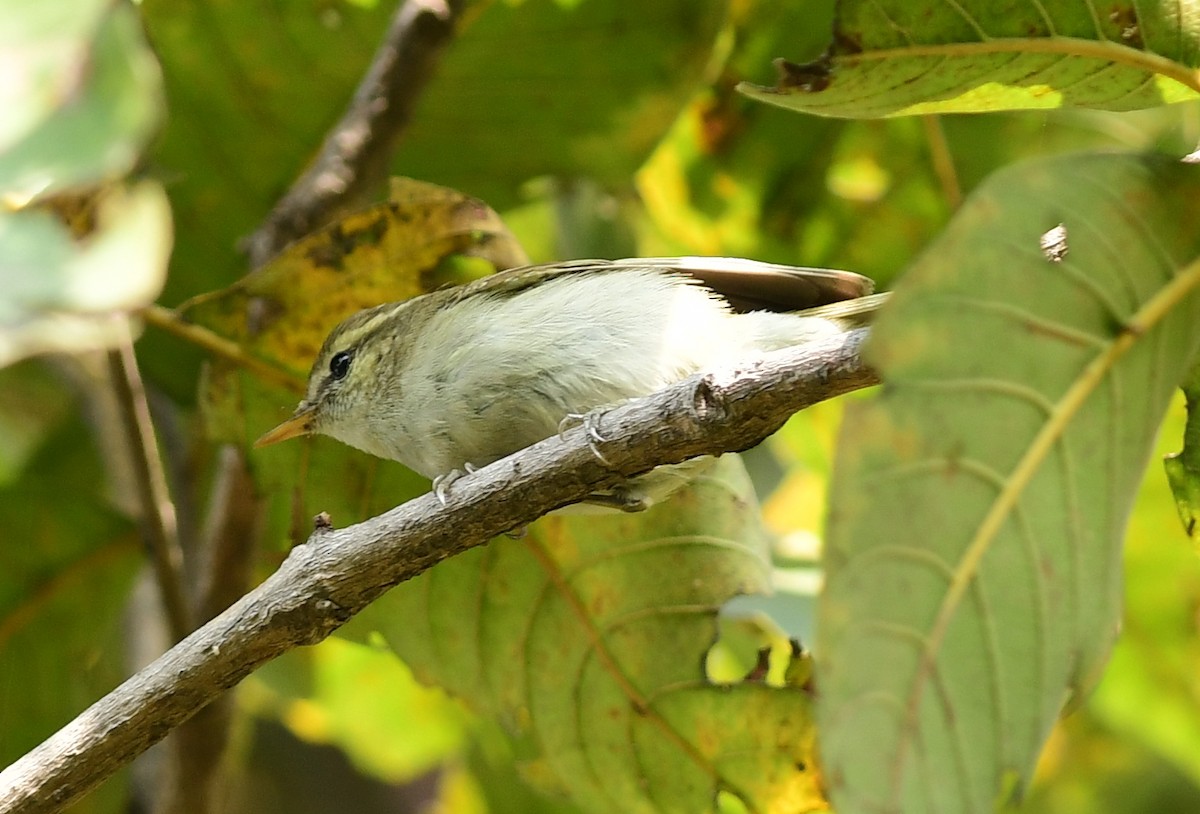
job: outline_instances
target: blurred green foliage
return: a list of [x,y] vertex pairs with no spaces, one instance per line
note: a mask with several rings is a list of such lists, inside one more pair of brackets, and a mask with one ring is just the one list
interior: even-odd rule
[[[392,169],[480,196],[497,209],[535,261],[586,255],[734,254],[774,261],[851,268],[889,285],[947,225],[957,201],[1000,168],[1027,158],[1081,149],[1189,151],[1200,139],[1200,116],[1194,103],[1120,114],[1070,109],[951,118],[848,121],[804,116],[754,101],[734,90],[740,82],[772,84],[771,58],[814,61],[831,38],[833,1],[681,0],[632,6],[611,0],[495,0],[477,4],[424,96]],[[100,48],[102,82],[83,87],[81,109],[47,114],[44,93],[0,129],[0,154],[25,138],[8,167],[24,184],[50,142],[33,125],[80,127],[67,144],[98,146],[55,177],[67,185],[139,172],[165,187],[175,219],[175,247],[161,300],[167,306],[230,285],[247,271],[237,244],[261,222],[343,109],[394,11],[391,2],[144,0],[137,9],[161,68],[165,107],[124,3],[117,20],[96,28],[96,2],[51,45],[38,45],[56,26],[30,4],[0,14],[21,22],[41,60],[76,52],[68,34]],[[138,537],[122,453],[109,442],[115,423],[92,364],[49,358],[0,370],[0,598],[0,766],[12,761],[117,683],[129,668],[121,621],[138,563]],[[1024,811],[1087,814],[1200,810],[1199,566],[1179,524],[1162,470],[1152,465],[1139,494],[1125,551],[1127,607],[1123,634],[1097,688],[1052,734]],[[301,744],[288,754],[292,772],[317,771],[317,745],[334,745],[350,759],[349,784],[375,784],[389,793],[427,781],[446,812],[571,812],[569,801],[532,792],[518,777],[554,786],[526,743],[512,743],[441,692],[422,687],[372,635],[360,632],[358,643],[342,639],[288,654],[240,687],[227,810],[269,812],[245,788],[262,783],[273,741],[254,735],[265,722],[281,723]],[[765,605],[789,633],[812,629],[811,568],[824,532],[824,498],[842,406],[835,403],[808,410],[749,458],[783,585],[794,585]],[[197,536],[211,458],[196,409],[204,352],[177,338],[149,328],[137,345],[178,496],[184,541]],[[354,483],[310,484],[301,505],[283,493],[269,496],[273,530],[308,522],[294,506],[348,505]],[[129,781],[122,775],[73,809],[100,812],[125,811]],[[252,463],[281,467],[324,455],[321,441]],[[1183,426],[1183,402],[1173,404],[1158,452],[1177,450]],[[277,531],[265,544],[258,572],[270,569],[289,540]],[[142,632],[156,620],[139,604],[123,629]],[[395,503],[425,487],[408,476],[396,480]],[[135,157],[158,120],[162,129],[135,167]],[[381,791],[378,810],[410,811]],[[0,55],[19,53],[10,39],[0,39]],[[725,794],[720,810],[738,810]]]

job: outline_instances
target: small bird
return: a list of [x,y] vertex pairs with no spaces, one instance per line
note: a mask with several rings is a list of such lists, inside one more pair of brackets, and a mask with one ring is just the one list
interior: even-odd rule
[[[323,433],[376,456],[396,460],[432,480],[440,500],[453,479],[555,434],[564,423],[651,393],[718,363],[830,336],[864,323],[886,295],[871,295],[873,281],[852,272],[787,266],[733,258],[682,257],[571,261],[509,269],[464,285],[370,308],[348,317],[331,331],[312,366],[305,396],[291,417],[256,440],[256,448],[308,433]],[[680,487],[711,458],[648,472],[609,492],[590,495],[587,503],[630,511],[646,509]]]

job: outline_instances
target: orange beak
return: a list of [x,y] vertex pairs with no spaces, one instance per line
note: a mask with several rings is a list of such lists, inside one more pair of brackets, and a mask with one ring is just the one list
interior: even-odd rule
[[315,409],[311,407],[302,407],[291,417],[264,434],[254,442],[254,447],[258,448],[307,434],[311,431]]

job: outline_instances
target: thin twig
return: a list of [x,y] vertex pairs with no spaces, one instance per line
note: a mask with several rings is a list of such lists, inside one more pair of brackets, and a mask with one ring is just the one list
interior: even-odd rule
[[940,117],[936,115],[926,115],[921,117],[930,151],[932,165],[946,199],[952,211],[957,210],[962,203],[963,195],[952,156]]
[[126,337],[116,349],[108,351],[107,360],[131,455],[139,501],[142,508],[142,520],[173,641],[178,642],[192,630],[182,575],[182,551],[179,543],[174,505],[171,500],[143,385],[126,323]]
[[89,708],[60,731],[0,773],[0,814],[50,814],[70,804],[265,662],[296,646],[318,642],[389,588],[503,531],[525,526],[538,516],[655,467],[702,455],[749,448],[778,428],[792,413],[821,400],[875,383],[878,377],[862,363],[858,351],[867,330],[858,331],[770,354],[753,363],[691,378],[647,398],[632,401],[604,414],[606,467],[593,455],[584,426],[553,437],[456,481],[445,506],[430,493],[362,523],[335,531],[322,516],[307,543],[294,548],[277,572],[219,616]]
[[146,323],[191,343],[204,350],[233,362],[247,370],[297,393],[303,393],[304,379],[291,372],[265,362],[249,354],[239,345],[201,326],[184,321],[175,311],[152,303],[138,314]]
[[260,228],[244,244],[252,267],[258,267],[293,240],[327,224],[349,208],[363,201],[384,178],[395,146],[443,50],[450,41],[466,0],[405,0],[399,5],[386,36],[344,115],[328,135],[314,161],[279,202]]

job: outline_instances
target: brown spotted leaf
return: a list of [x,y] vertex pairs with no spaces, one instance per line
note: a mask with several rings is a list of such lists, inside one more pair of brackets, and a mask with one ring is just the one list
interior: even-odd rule
[[240,345],[248,354],[293,373],[303,383],[312,361],[329,330],[350,313],[382,303],[405,299],[460,280],[447,262],[462,255],[487,258],[497,270],[525,263],[525,255],[495,212],[479,200],[447,188],[411,179],[394,179],[388,201],[350,215],[290,245],[266,265],[227,289],[193,298],[179,307],[181,318],[203,326]]
[[[215,357],[205,375],[201,400],[210,439],[248,447],[252,440],[293,412],[313,359],[330,329],[355,311],[385,302],[401,300],[484,273],[524,263],[524,253],[494,211],[476,199],[446,188],[408,179],[395,180],[388,201],[349,216],[287,247],[274,260],[229,288],[197,297],[180,307],[178,318],[203,328],[246,357],[246,364]],[[306,537],[310,518],[319,511],[329,511],[339,525],[365,518],[393,506],[424,488],[424,481],[396,463],[367,456],[325,437],[301,439],[254,452],[261,487],[272,496],[274,528],[287,527],[292,540]]]

